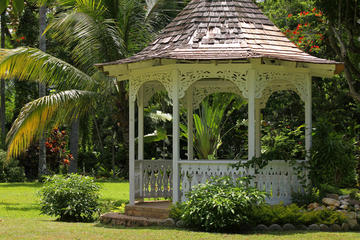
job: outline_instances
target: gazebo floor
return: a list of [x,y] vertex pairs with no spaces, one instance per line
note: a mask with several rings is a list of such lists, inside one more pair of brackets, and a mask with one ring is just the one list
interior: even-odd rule
[[136,202],[134,206],[128,205],[125,208],[125,214],[115,213],[107,213],[101,216],[100,219],[101,223],[107,224],[127,226],[129,227],[140,226],[150,226],[154,225],[169,226],[173,226],[175,222],[171,219],[169,217],[171,202],[167,201],[152,201],[148,202]]

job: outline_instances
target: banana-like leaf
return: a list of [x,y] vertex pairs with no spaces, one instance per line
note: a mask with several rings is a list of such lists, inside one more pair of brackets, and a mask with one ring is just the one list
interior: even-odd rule
[[61,124],[68,123],[72,121],[80,116],[85,114],[91,108],[95,102],[95,93],[87,91],[72,90],[68,90],[40,98],[26,104],[22,109],[18,117],[14,122],[7,136],[8,150],[8,159],[17,156],[28,148],[33,141],[39,138],[39,136],[43,134],[44,130],[48,130]]
[[0,49],[0,56],[3,55],[3,56],[0,62],[0,77],[9,79],[14,78],[21,80],[40,82],[49,86],[56,86],[58,90],[74,89],[91,90],[96,89],[98,83],[94,79],[71,65],[61,60],[41,51],[41,50],[33,48],[19,48],[12,50],[8,50]]
[[165,140],[168,138],[166,130],[163,128],[157,128],[153,133],[145,135],[144,138],[144,142],[147,143],[157,142]]
[[0,3],[0,14],[4,12],[8,6],[9,4],[9,0],[1,0]]
[[12,2],[14,9],[17,13],[21,13],[24,9],[24,0],[12,0]]

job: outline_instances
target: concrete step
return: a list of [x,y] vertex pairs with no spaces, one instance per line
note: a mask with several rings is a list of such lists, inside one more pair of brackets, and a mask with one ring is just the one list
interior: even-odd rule
[[116,213],[106,213],[100,217],[100,222],[104,224],[110,224],[120,226],[132,227],[147,226],[175,226],[175,224],[174,220],[170,218],[166,219],[150,218],[134,216],[129,216],[124,214]]

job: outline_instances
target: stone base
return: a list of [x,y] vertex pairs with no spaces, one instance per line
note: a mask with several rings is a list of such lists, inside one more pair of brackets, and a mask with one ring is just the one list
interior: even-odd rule
[[104,224],[108,224],[122,226],[130,227],[151,226],[175,226],[175,223],[173,219],[169,218],[165,219],[149,218],[134,216],[129,216],[124,214],[116,213],[106,213],[100,217],[100,222]]

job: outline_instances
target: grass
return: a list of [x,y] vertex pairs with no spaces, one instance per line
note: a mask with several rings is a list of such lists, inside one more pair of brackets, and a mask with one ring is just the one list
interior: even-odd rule
[[[181,229],[171,228],[150,227],[142,228],[124,228],[120,227],[116,228],[102,225],[98,223],[70,223],[58,222],[52,217],[41,215],[37,202],[37,197],[36,193],[41,186],[39,183],[11,183],[7,184],[0,184],[0,220],[0,239],[101,239],[140,239],[144,240],[149,239],[236,239],[261,240],[274,239],[315,240],[359,239],[360,234],[355,232],[341,233],[307,232],[287,232],[277,233],[251,234],[242,235],[240,234],[223,234],[196,232]],[[128,201],[128,183],[110,182],[102,182],[102,201]]]

